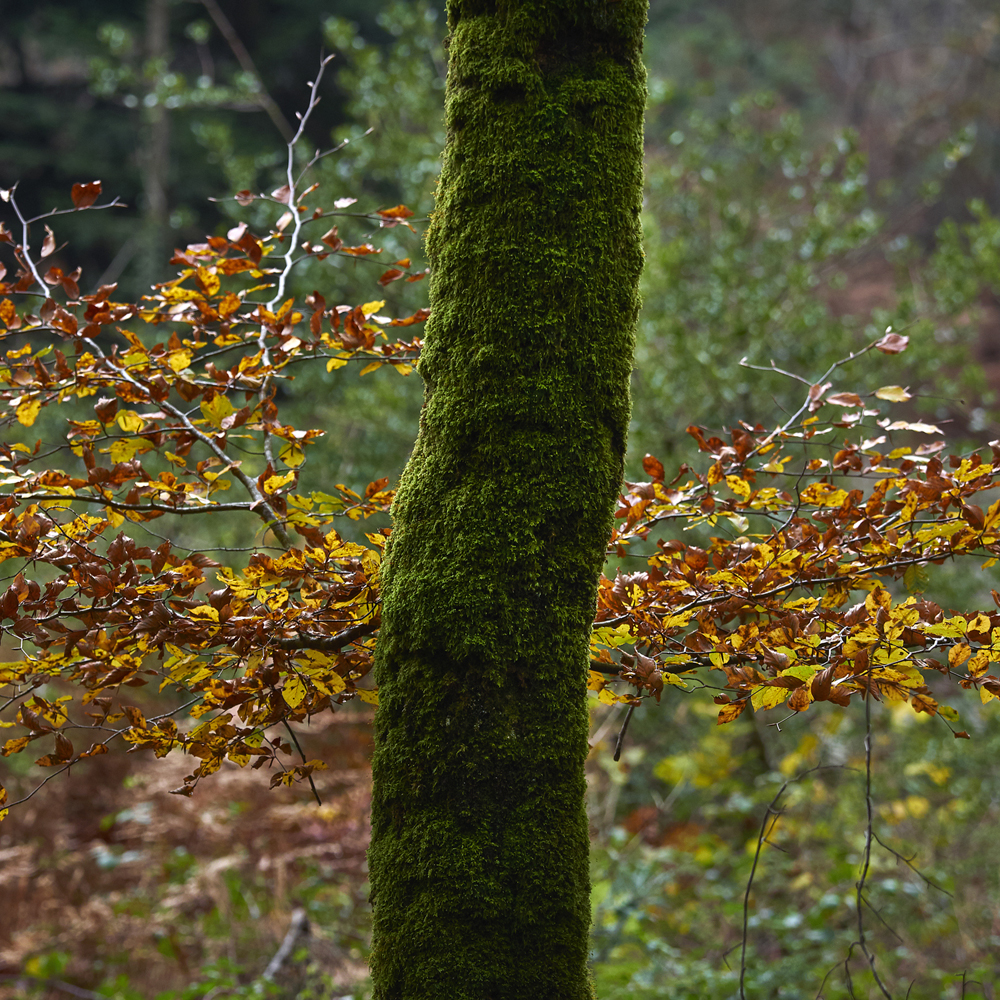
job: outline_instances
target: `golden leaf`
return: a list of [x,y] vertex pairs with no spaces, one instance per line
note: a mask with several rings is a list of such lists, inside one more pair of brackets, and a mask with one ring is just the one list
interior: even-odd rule
[[31,398],[23,401],[19,404],[16,410],[16,415],[18,420],[22,425],[30,427],[34,423],[41,408],[41,402],[37,399]]
[[288,705],[294,709],[298,707],[303,701],[306,695],[306,688],[302,680],[297,675],[293,675],[286,682],[282,690],[282,694],[283,698]]

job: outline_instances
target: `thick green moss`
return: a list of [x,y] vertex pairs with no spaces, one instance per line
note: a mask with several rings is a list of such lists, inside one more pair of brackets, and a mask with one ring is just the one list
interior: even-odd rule
[[592,995],[585,963],[590,915],[584,765],[587,749],[586,679],[589,629],[624,459],[641,253],[639,225],[644,87],[641,47],[646,0],[451,0],[447,114],[448,140],[428,246],[433,265],[430,318],[420,371],[427,385],[419,435],[393,508],[394,529],[383,574],[383,611],[376,666],[379,687],[370,860],[374,921],[373,979],[378,1000],[582,1000]]

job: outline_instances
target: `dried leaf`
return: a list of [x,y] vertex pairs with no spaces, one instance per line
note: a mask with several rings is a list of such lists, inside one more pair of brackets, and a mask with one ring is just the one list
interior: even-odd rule
[[74,183],[71,190],[71,196],[74,206],[78,209],[86,208],[94,204],[102,190],[102,185],[100,179],[95,181],[83,183]]

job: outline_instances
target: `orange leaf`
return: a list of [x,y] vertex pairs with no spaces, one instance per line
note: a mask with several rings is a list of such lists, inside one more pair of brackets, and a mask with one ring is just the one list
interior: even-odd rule
[[723,706],[719,712],[717,725],[722,725],[733,721],[740,716],[746,707],[746,700],[734,702]]

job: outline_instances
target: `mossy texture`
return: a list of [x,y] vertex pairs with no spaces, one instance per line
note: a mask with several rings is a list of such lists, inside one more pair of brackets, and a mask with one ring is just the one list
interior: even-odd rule
[[430,321],[420,371],[427,385],[419,435],[393,508],[394,528],[383,572],[382,623],[375,666],[378,685],[370,863],[374,920],[372,975],[377,1000],[583,1000],[593,995],[586,965],[590,912],[584,766],[587,750],[586,680],[590,623],[623,468],[641,252],[640,225],[644,75],[641,56],[646,0],[451,0],[446,151],[428,243],[432,264]]

